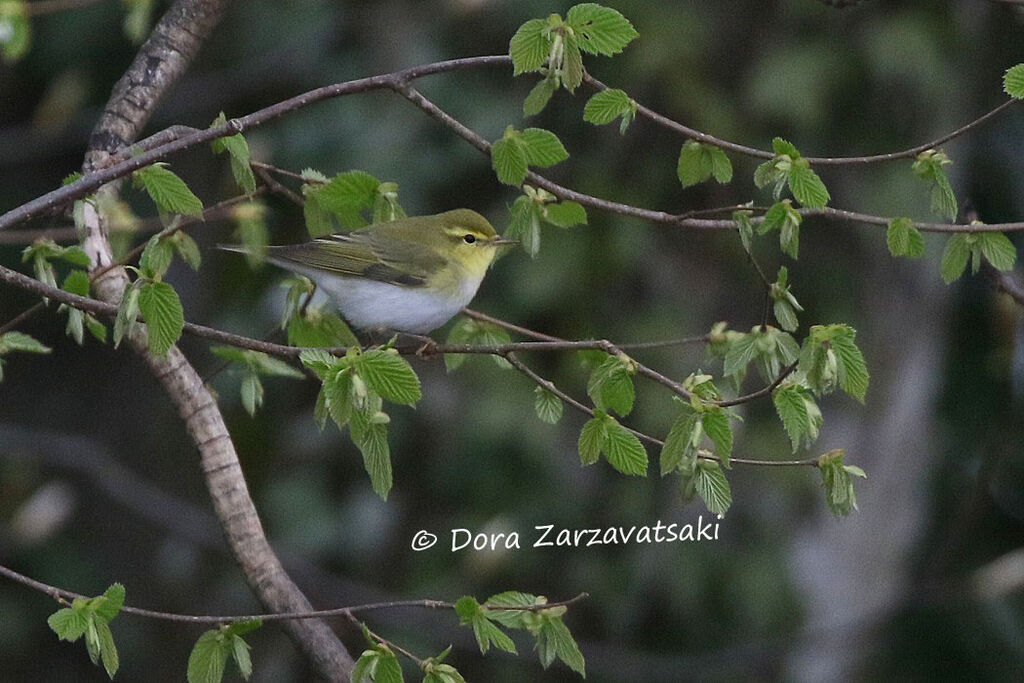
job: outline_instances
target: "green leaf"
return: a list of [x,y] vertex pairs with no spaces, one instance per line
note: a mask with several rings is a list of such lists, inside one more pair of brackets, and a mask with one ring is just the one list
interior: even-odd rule
[[167,271],[173,259],[173,248],[168,239],[159,235],[155,235],[148,241],[139,261],[139,268],[144,277],[151,279],[161,278]]
[[788,382],[780,385],[772,392],[773,402],[785,430],[791,441],[794,453],[803,442],[808,445],[816,439],[822,421],[820,412],[807,389],[793,382]]
[[801,205],[812,208],[823,208],[829,200],[830,196],[824,184],[819,177],[809,166],[805,160],[801,158],[793,162],[788,174],[788,183],[793,196]]
[[988,262],[997,270],[1006,271],[1012,270],[1016,261],[1016,250],[1013,244],[1006,235],[1000,232],[977,232],[974,248],[979,250]]
[[123,339],[130,336],[135,325],[139,310],[140,283],[134,283],[125,287],[115,320],[113,330],[113,337],[114,347],[117,348]]
[[831,512],[836,515],[847,515],[853,510],[857,509],[856,497],[853,482],[850,475],[866,478],[866,474],[860,468],[853,466],[846,466],[843,462],[845,454],[842,449],[834,449],[818,457],[818,466],[826,492],[826,501]]
[[578,449],[582,465],[589,465],[597,462],[607,437],[608,423],[604,417],[596,416],[585,423],[581,431],[578,441]]
[[[219,154],[225,151],[229,154],[232,173],[236,182],[245,193],[250,195],[254,193],[256,188],[255,178],[250,165],[250,152],[248,144],[241,133],[216,139],[211,142],[212,149],[215,154]],[[221,112],[211,125],[211,129],[226,124],[225,114]]]
[[165,355],[169,349],[180,337],[184,323],[182,306],[177,293],[171,285],[165,282],[146,282],[140,287],[139,302],[139,309],[148,327],[148,343],[150,351],[159,356]]
[[697,463],[694,483],[697,493],[709,511],[723,517],[731,505],[732,499],[730,487],[722,469],[716,461],[702,460]]
[[965,233],[957,233],[949,237],[942,256],[940,270],[943,281],[948,285],[961,276],[966,267],[971,255],[973,236]]
[[97,616],[105,622],[110,622],[118,615],[124,603],[125,595],[125,589],[123,585],[119,583],[114,583],[106,589],[102,596],[92,599],[92,605]]
[[793,159],[799,158],[801,155],[795,146],[791,143],[779,137],[775,137],[772,142],[772,146],[774,153],[778,156],[786,155]]
[[201,254],[198,246],[194,239],[182,231],[178,231],[169,237],[169,241],[174,250],[184,262],[194,270],[198,271],[201,263]]
[[99,650],[100,658],[105,670],[110,678],[113,679],[119,667],[119,657],[109,625],[105,622],[100,620],[94,620],[96,631],[98,635]]
[[585,225],[588,221],[586,212],[583,206],[573,201],[566,200],[558,203],[545,204],[543,208],[543,216],[545,221],[558,227],[571,227],[577,225]]
[[370,477],[372,489],[385,501],[392,486],[392,468],[389,447],[387,440],[387,423],[375,421],[376,416],[382,414],[377,410],[367,411],[357,410],[352,413],[349,426],[352,438],[362,454],[365,468]]
[[569,668],[585,677],[585,660],[569,630],[565,625],[561,617],[551,617],[545,616],[543,620],[537,638],[537,648],[542,664],[546,668],[553,662],[556,657],[564,662]]
[[553,133],[544,129],[536,128],[526,128],[520,135],[525,155],[526,162],[531,166],[549,167],[568,158],[568,153],[557,136]]
[[[264,263],[269,239],[269,232],[265,220],[266,208],[261,202],[255,201],[238,204],[231,212],[231,217],[235,225],[234,235],[245,248],[244,255],[248,266],[253,270]],[[308,200],[304,205],[304,212],[308,206],[326,221],[330,229],[334,229],[329,215],[314,202]]]
[[21,332],[15,331],[11,331],[0,335],[0,356],[13,352],[20,352],[40,354],[46,354],[51,353],[52,349],[44,345],[30,336]]
[[548,22],[542,19],[533,19],[523,24],[511,38],[509,46],[509,54],[512,60],[515,75],[539,70],[546,62],[549,55],[551,40],[548,33]]
[[567,36],[564,43],[562,67],[560,71],[561,80],[564,87],[571,93],[582,83],[583,71],[582,55],[580,49],[579,42],[576,37],[571,37]]
[[645,476],[647,471],[648,461],[646,451],[636,436],[616,421],[612,420],[608,423],[602,448],[608,461],[615,469],[624,474],[630,475]]
[[584,121],[597,125],[610,123],[620,116],[627,116],[632,112],[635,105],[626,93],[619,89],[605,89],[594,94],[587,102],[584,108],[583,117]]
[[521,195],[515,200],[510,208],[510,216],[509,223],[504,236],[510,239],[518,239],[523,248],[531,257],[535,257],[539,250],[540,242],[540,215],[541,209],[533,199],[526,195]]
[[307,309],[304,315],[297,313],[288,320],[286,329],[288,338],[288,343],[293,346],[304,347],[334,347],[343,346],[348,347],[359,346],[358,340],[346,323],[333,313],[328,313],[315,309]]
[[220,630],[208,630],[199,637],[189,655],[187,669],[187,677],[188,683],[221,683],[230,652],[225,646],[225,640]]
[[905,256],[911,258],[918,258],[922,256],[924,251],[924,241],[922,235],[909,218],[895,218],[889,222],[886,236],[888,249],[894,257]]
[[250,651],[250,646],[238,635],[231,635],[232,656],[241,675],[244,680],[249,680],[252,673],[252,665]]
[[12,63],[21,59],[27,52],[31,43],[31,26],[25,3],[20,0],[8,1],[0,2],[0,55],[6,63]]
[[630,22],[617,11],[594,3],[583,3],[570,8],[566,15],[565,23],[569,25],[576,34],[580,50],[593,54],[611,56],[622,51],[621,50],[639,35]]
[[413,405],[419,401],[422,396],[419,379],[409,363],[392,349],[376,349],[365,352],[358,356],[355,365],[359,374],[373,390],[386,400],[399,404]]
[[380,655],[374,678],[375,683],[400,683],[404,680],[400,665],[395,654],[389,651]]
[[[446,345],[477,345],[498,346],[510,343],[510,337],[507,331],[497,325],[481,321],[476,321],[467,317],[461,317],[451,329],[446,340]],[[460,367],[467,358],[467,354],[453,354],[449,353],[444,356],[447,370],[452,371]],[[507,370],[512,367],[503,357],[491,355],[492,360],[500,367]]]
[[613,356],[609,356],[606,360],[593,371],[588,382],[587,392],[596,407],[604,411],[613,410],[620,416],[626,416],[632,411],[635,395],[630,364],[628,359]]
[[863,403],[869,383],[869,375],[863,355],[855,343],[856,330],[844,325],[834,325],[835,332],[831,336],[830,342],[831,348],[836,354],[838,362],[838,378],[840,387],[849,395]]
[[750,253],[754,229],[751,221],[752,211],[748,210],[739,210],[732,213],[732,218],[736,225],[737,230],[740,236],[742,246],[746,252]]
[[510,628],[525,629],[533,620],[533,615],[529,610],[515,609],[499,609],[503,607],[527,607],[545,604],[546,600],[537,596],[516,591],[507,591],[490,596],[484,604],[484,609],[488,618]]
[[240,387],[242,405],[248,414],[253,417],[257,409],[263,405],[264,389],[257,374],[251,372],[244,375]]
[[957,201],[949,181],[945,167],[953,163],[945,153],[932,149],[919,153],[912,165],[913,173],[930,185],[931,211],[951,220],[956,218],[958,211]]
[[47,623],[60,640],[65,640],[71,642],[78,640],[87,630],[90,618],[87,610],[68,608],[62,608],[48,617]]
[[545,108],[558,86],[556,81],[550,77],[546,77],[537,82],[525,99],[523,103],[523,112],[525,116],[532,116],[540,113]]
[[492,143],[491,148],[491,160],[492,166],[500,182],[514,186],[520,186],[524,180],[527,172],[527,154],[520,140],[513,137],[504,137]]
[[662,476],[677,470],[691,472],[696,463],[696,449],[703,432],[703,423],[700,413],[687,403],[682,403],[680,410],[674,420],[661,452],[660,457],[660,469]]
[[727,183],[731,181],[733,173],[731,161],[720,148],[688,139],[681,148],[677,164],[677,176],[684,188],[706,181],[713,177],[720,183]]
[[133,176],[143,187],[160,210],[169,213],[197,216],[202,215],[203,203],[193,194],[184,181],[166,167],[161,161],[134,172]]
[[559,422],[564,412],[564,405],[560,398],[553,393],[538,385],[535,388],[535,400],[534,404],[536,413],[539,419],[550,424],[555,424]]
[[733,436],[729,421],[729,416],[724,410],[718,407],[713,407],[702,414],[702,420],[703,430],[715,445],[715,453],[720,458],[722,466],[728,468],[733,446]]
[[1004,78],[1004,90],[1007,94],[1016,99],[1024,99],[1024,63],[1009,68],[1005,73]]

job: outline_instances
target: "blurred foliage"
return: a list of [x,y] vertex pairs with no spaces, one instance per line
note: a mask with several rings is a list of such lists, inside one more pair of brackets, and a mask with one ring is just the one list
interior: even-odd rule
[[[1023,667],[1021,592],[980,602],[960,584],[982,565],[1021,545],[1024,522],[1024,365],[1021,313],[970,276],[946,289],[939,279],[940,240],[927,238],[924,260],[890,259],[882,230],[808,219],[802,229],[800,262],[783,259],[768,239],[756,245],[770,273],[785,263],[806,324],[844,321],[856,328],[873,377],[866,408],[844,397],[826,400],[821,451],[838,444],[873,477],[857,489],[861,512],[833,522],[813,470],[733,469],[734,504],[714,543],[450,553],[448,530],[519,531],[528,546],[538,524],[572,529],[697,520],[702,508],[682,506],[673,481],[620,476],[604,463],[581,469],[575,449],[583,416],[568,412],[556,426],[536,420],[533,387],[524,377],[475,357],[449,375],[440,361],[417,363],[425,394],[417,408],[394,407],[390,428],[395,485],[386,504],[372,493],[357,449],[335,429],[318,430],[313,419],[316,384],[266,378],[263,410],[252,420],[238,399],[238,375],[213,380],[271,541],[315,605],[327,607],[391,598],[453,599],[514,589],[559,599],[590,592],[565,618],[584,651],[590,681],[805,679],[853,657],[863,677],[1004,680]],[[867,154],[906,148],[950,130],[1002,102],[1001,73],[1023,59],[1024,14],[1001,3],[898,1],[835,9],[813,0],[672,3],[623,0],[612,4],[633,22],[641,37],[617,58],[587,57],[592,73],[643,103],[702,130],[766,149],[780,135],[809,155]],[[3,563],[46,582],[94,595],[116,580],[128,587],[128,604],[178,612],[239,613],[257,609],[213,526],[195,452],[169,402],[138,358],[88,339],[82,349],[63,336],[63,320],[49,311],[23,327],[55,352],[11,360],[0,385],[0,553]],[[538,0],[387,0],[375,3],[253,0],[236,4],[150,124],[151,132],[174,122],[204,127],[221,111],[232,117],[324,84],[452,57],[502,53],[521,22],[567,8]],[[762,290],[735,235],[682,231],[589,210],[587,226],[547,230],[536,260],[517,252],[497,262],[473,307],[560,337],[637,341],[702,334],[720,319],[744,330],[761,320]],[[403,206],[413,215],[469,206],[504,228],[515,191],[496,182],[488,159],[392,94],[380,93],[329,100],[247,134],[253,158],[297,171],[310,166],[330,174],[357,168],[400,185]],[[123,10],[113,1],[34,19],[32,48],[17,65],[0,65],[0,210],[52,189],[80,164],[88,131],[134,50],[120,32]],[[748,199],[756,160],[732,156],[734,181],[681,188],[674,172],[682,140],[639,120],[626,133],[581,122],[586,93],[558,91],[542,114],[524,120],[520,107],[537,77],[493,68],[430,77],[417,84],[427,96],[490,141],[510,125],[555,130],[572,156],[549,174],[567,185],[605,198],[676,212]],[[190,320],[259,337],[276,326],[284,300],[280,272],[210,248],[231,238],[232,225],[213,221],[192,231],[206,258],[198,275],[176,262],[169,271]],[[1024,216],[1024,120],[1018,110],[947,146],[955,189],[988,223]],[[17,585],[1,583],[0,642],[6,680],[102,680],[102,673],[45,627],[51,600]],[[452,661],[469,680],[514,681],[542,679],[526,639],[517,658],[493,651],[483,658],[453,613],[374,613],[373,629],[424,657],[454,642]],[[838,207],[928,218],[928,197],[905,162],[820,172]],[[181,680],[198,627],[125,619],[115,625],[123,680]],[[767,402],[746,407],[733,450],[736,457],[783,458],[791,449]],[[236,192],[228,160],[202,149],[173,158],[174,167],[207,205]],[[264,627],[250,637],[256,680],[306,680],[306,667],[278,629]],[[663,435],[674,413],[668,392],[643,385],[631,417],[636,428]],[[637,353],[672,377],[720,369],[692,346]],[[571,353],[527,358],[540,374],[582,397],[588,375]],[[267,202],[271,244],[297,241],[303,234],[301,209],[272,197]],[[220,364],[206,346],[186,337],[181,347],[203,373]],[[20,292],[4,290],[0,318],[5,321],[34,301]],[[419,528],[442,536],[434,550],[413,553],[408,545]],[[827,575],[828,561],[807,548],[838,549],[839,575]],[[0,263],[17,265],[20,247],[0,244]],[[557,664],[542,680],[579,680]],[[362,638],[339,622],[347,644],[358,653]],[[879,592],[864,600],[858,591],[874,580]],[[824,582],[835,606],[811,589]],[[928,437],[902,445],[902,431]],[[140,215],[152,210],[129,195]],[[31,227],[64,224],[52,217]]]

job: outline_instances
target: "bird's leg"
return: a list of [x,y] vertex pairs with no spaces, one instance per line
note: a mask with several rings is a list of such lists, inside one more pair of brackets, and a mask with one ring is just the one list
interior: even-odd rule
[[422,358],[428,357],[434,355],[436,352],[437,343],[431,337],[423,335],[408,333],[401,333],[421,343],[415,353],[416,356]]

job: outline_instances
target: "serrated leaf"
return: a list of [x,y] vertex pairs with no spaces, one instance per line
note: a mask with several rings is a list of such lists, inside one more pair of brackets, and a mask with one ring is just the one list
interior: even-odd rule
[[541,128],[527,128],[521,132],[520,137],[527,164],[531,166],[547,167],[567,159],[569,155],[562,143],[554,133]]
[[855,343],[855,330],[845,325],[834,326],[836,330],[829,342],[838,359],[838,379],[840,387],[850,396],[862,402],[864,401],[869,381],[869,376],[865,361],[861,352]]
[[105,621],[95,620],[95,626],[98,637],[100,659],[110,679],[113,679],[119,667],[119,657],[109,625]]
[[386,652],[381,655],[378,661],[374,678],[374,683],[400,683],[404,680],[400,665],[394,652]]
[[[234,135],[216,139],[211,142],[211,146],[215,155],[227,151],[229,155],[232,173],[236,182],[245,193],[250,195],[254,193],[256,188],[255,178],[250,165],[250,150],[247,142],[242,134],[238,133]],[[211,128],[226,124],[226,118],[223,112],[211,123]]]
[[88,627],[89,617],[84,609],[62,608],[48,617],[47,623],[60,640],[74,642],[83,635]]
[[712,146],[705,146],[705,152],[710,155],[712,170],[712,175],[719,184],[725,184],[731,182],[733,175],[733,169],[731,161],[725,152],[720,148]]
[[543,214],[545,221],[558,227],[571,227],[577,225],[585,225],[588,221],[586,212],[583,206],[573,201],[566,200],[558,203],[546,204],[543,208]]
[[569,25],[577,35],[579,48],[591,54],[610,56],[617,54],[634,39],[639,35],[630,22],[616,10],[593,3],[582,3],[570,8],[566,15],[565,23]]
[[922,256],[924,251],[924,240],[919,230],[914,226],[909,218],[897,218],[889,221],[886,238],[889,251],[895,257],[904,256],[912,258],[918,258]]
[[591,465],[598,461],[608,430],[607,421],[601,417],[594,417],[583,425],[578,441],[578,450],[582,465]]
[[955,219],[958,211],[957,201],[949,181],[945,167],[953,163],[945,153],[932,149],[919,153],[912,165],[912,169],[916,176],[928,183],[930,187],[930,203],[932,211],[951,220]]
[[1016,261],[1016,248],[1006,235],[1000,232],[977,232],[975,246],[992,266],[998,270],[1005,271],[1012,270]]
[[684,404],[675,418],[667,436],[660,455],[660,471],[663,476],[673,471],[680,470],[684,472],[690,472],[696,462],[696,446],[703,428],[701,415],[688,404]]
[[507,137],[494,141],[491,146],[491,160],[492,166],[500,182],[514,186],[520,186],[525,178],[527,171],[527,157],[526,152],[520,140],[511,137]]
[[535,411],[539,419],[550,424],[555,424],[559,422],[564,412],[564,405],[560,398],[553,393],[538,385],[535,388]]
[[1005,92],[1012,97],[1018,99],[1024,99],[1024,63],[1013,66],[1005,72],[1003,82]]
[[201,264],[201,254],[198,246],[194,239],[184,232],[179,231],[170,237],[170,242],[176,252],[182,260],[194,270],[198,271]]
[[788,173],[787,182],[794,197],[801,205],[811,208],[822,208],[828,203],[830,196],[824,184],[816,173],[801,158],[800,162],[793,163]]
[[544,19],[534,19],[526,22],[519,28],[510,40],[509,49],[509,54],[513,62],[514,72],[516,76],[526,72],[537,71],[546,63],[550,51],[551,39],[547,34],[548,24]]
[[192,192],[184,181],[163,165],[157,163],[135,171],[133,175],[140,183],[160,210],[169,213],[175,213],[184,215],[197,216],[201,215],[203,210],[203,203]]
[[515,645],[511,638],[506,634],[497,626],[486,618],[482,615],[475,618],[470,622],[476,639],[482,653],[486,654],[491,644],[499,649],[512,654],[517,654]]
[[601,125],[609,123],[631,111],[632,107],[630,97],[621,89],[605,89],[594,94],[587,102],[584,108],[583,117],[584,121],[597,125]]
[[556,657],[564,662],[569,668],[585,677],[585,662],[583,656],[570,632],[560,617],[545,617],[537,637],[537,650],[543,666],[547,669]]
[[387,427],[385,423],[375,422],[371,419],[374,415],[367,415],[366,412],[357,410],[352,413],[349,426],[352,438],[362,454],[365,468],[370,477],[372,489],[385,501],[392,486],[392,469],[389,446],[387,440]]
[[961,276],[966,267],[972,251],[969,234],[958,233],[951,236],[948,240],[942,256],[940,270],[943,281],[948,285]]
[[125,595],[125,589],[123,585],[119,583],[114,583],[106,589],[102,595],[102,599],[94,598],[91,602],[97,616],[105,622],[109,622],[115,618],[119,613],[124,603]]
[[148,329],[148,343],[150,351],[159,356],[165,355],[170,347],[176,342],[181,335],[184,323],[182,306],[177,293],[171,285],[165,282],[146,282],[141,286],[139,296],[139,309]]
[[307,310],[305,315],[295,315],[288,321],[286,329],[288,338],[288,343],[293,346],[304,347],[334,347],[343,346],[348,347],[359,346],[358,340],[346,323],[334,314],[316,310]]
[[706,411],[702,416],[703,430],[715,445],[715,453],[720,458],[722,466],[728,468],[733,446],[733,436],[728,415],[724,410],[719,408]]
[[225,646],[224,639],[218,630],[210,630],[205,632],[198,638],[189,655],[187,669],[187,677],[188,683],[221,683],[230,652]]
[[692,140],[687,140],[681,148],[677,163],[677,176],[683,187],[688,187],[699,183],[710,178],[712,170],[710,156],[704,154],[703,147],[699,142]]
[[[496,325],[482,321],[478,322],[467,317],[462,317],[452,327],[446,340],[446,345],[478,345],[499,346],[511,342],[508,332]],[[446,369],[450,372],[461,366],[466,359],[466,354],[450,354],[445,354]],[[507,360],[499,356],[490,356],[503,369],[512,368]]]
[[46,354],[51,353],[52,349],[44,345],[29,335],[18,331],[11,331],[0,335],[0,355],[12,352],[22,352],[40,354]]
[[527,627],[532,615],[530,611],[519,609],[499,609],[503,607],[525,607],[543,604],[544,600],[533,595],[516,591],[508,591],[490,596],[485,602],[484,609],[488,618],[510,628],[517,628],[522,629]]
[[773,391],[772,396],[774,405],[795,452],[803,441],[808,443],[818,436],[813,416],[809,412],[808,402],[809,398],[807,390],[794,383],[783,383]]
[[584,71],[581,51],[576,37],[568,37],[567,35],[564,44],[562,67],[560,74],[562,83],[568,92],[573,93],[578,86],[582,83],[583,71]]
[[114,347],[117,348],[122,340],[130,335],[134,328],[139,311],[139,286],[131,284],[124,289],[115,320],[113,330],[113,337]]
[[160,235],[154,235],[147,243],[139,262],[139,269],[146,278],[160,278],[166,273],[173,259],[173,248],[167,238]]
[[252,665],[250,651],[250,646],[238,635],[231,635],[232,652],[232,656],[241,675],[244,680],[249,680],[252,673]]
[[604,411],[613,410],[620,416],[627,416],[632,410],[634,402],[635,392],[631,376],[625,361],[616,356],[608,356],[602,364],[593,370],[588,382],[587,392],[596,407]]
[[624,474],[630,475],[645,476],[648,464],[647,452],[637,437],[618,422],[613,420],[608,423],[604,441],[602,448],[608,461],[615,469]]
[[356,367],[359,374],[373,390],[386,400],[407,405],[415,405],[422,397],[419,379],[415,372],[405,359],[389,350],[378,349],[364,352],[357,358]]
[[551,78],[544,78],[537,82],[526,97],[523,103],[523,112],[525,116],[532,116],[540,113],[544,109],[554,93],[557,89],[557,82]]
[[372,209],[381,184],[379,180],[370,174],[358,169],[337,174],[325,185],[306,196],[315,196],[315,201],[324,209],[335,216],[346,228],[362,228],[366,223],[360,212]]
[[695,474],[694,485],[697,493],[709,511],[723,517],[731,505],[732,499],[730,486],[719,464],[713,461],[703,460],[697,463]]
[[774,152],[777,156],[786,155],[793,159],[799,158],[801,155],[795,146],[791,143],[779,137],[774,137],[772,143],[772,147]]
[[725,356],[723,374],[728,377],[738,375],[744,372],[749,364],[758,353],[758,334],[753,333],[739,335],[729,342],[728,348]]
[[859,476],[863,475],[863,471],[853,466],[844,466],[844,451],[840,449],[835,449],[824,454],[818,458],[818,466],[826,492],[826,500],[829,508],[834,515],[846,515],[857,508],[855,492],[852,480],[850,476],[851,472]]
[[251,372],[245,374],[242,380],[240,389],[242,405],[250,417],[254,417],[256,410],[263,405],[264,390],[259,378],[256,374]]

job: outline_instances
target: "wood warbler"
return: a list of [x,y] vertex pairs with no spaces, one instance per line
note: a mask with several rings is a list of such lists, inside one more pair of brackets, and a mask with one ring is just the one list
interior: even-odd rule
[[[468,209],[457,209],[434,215],[410,217],[372,225],[352,232],[332,234],[306,243],[268,247],[266,257],[270,262],[309,278],[327,293],[349,323],[363,331],[387,330],[417,334],[425,334],[443,325],[472,300],[500,246],[516,242],[499,236],[484,216]],[[228,250],[246,252],[243,247],[225,246]]]

